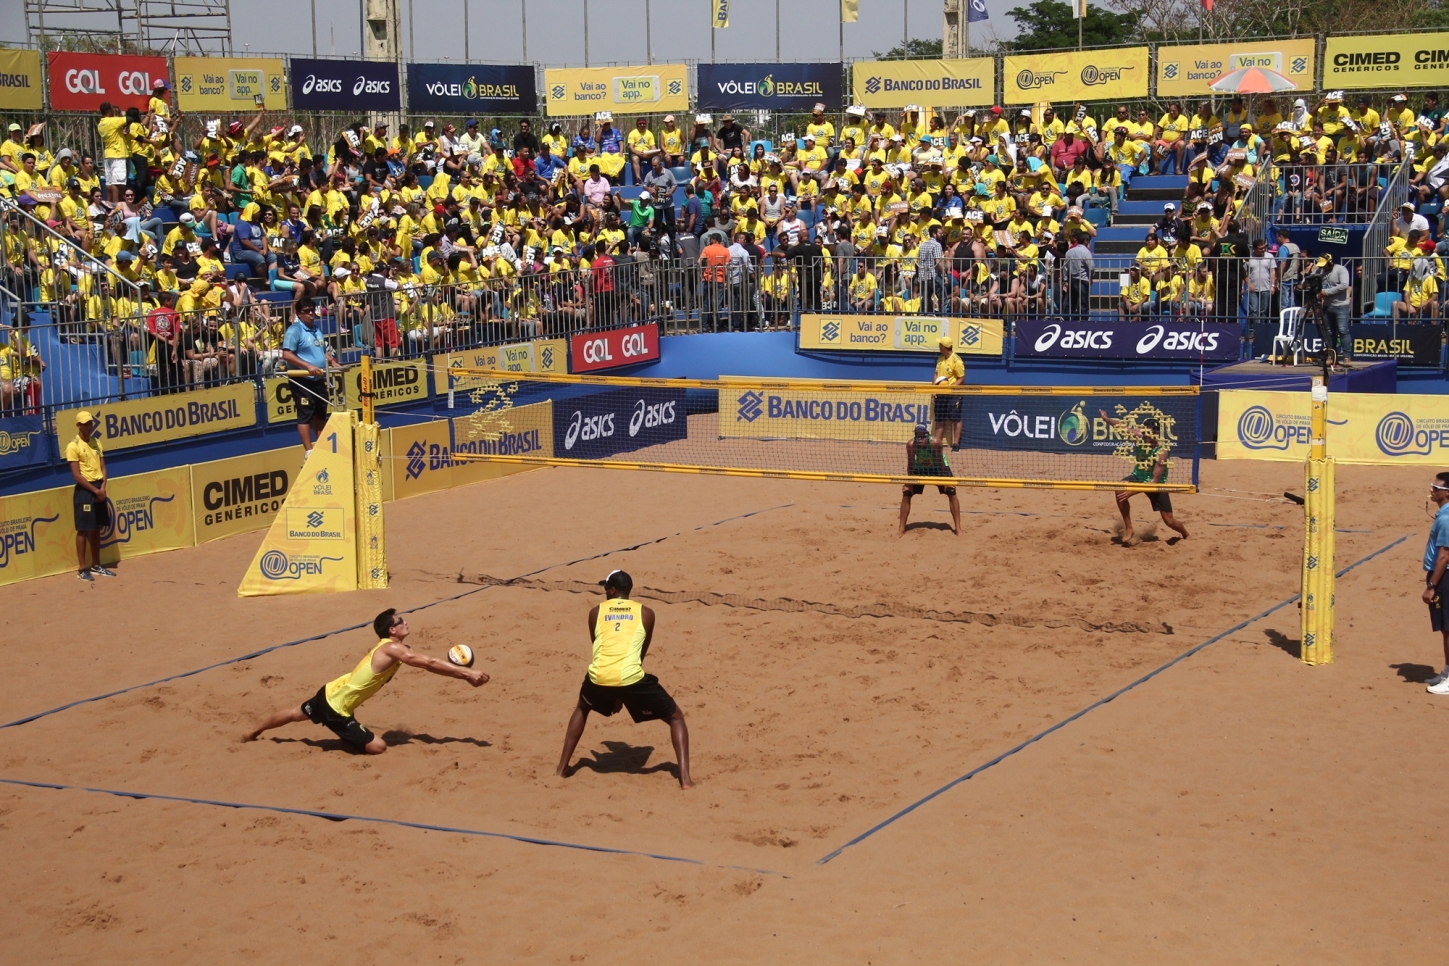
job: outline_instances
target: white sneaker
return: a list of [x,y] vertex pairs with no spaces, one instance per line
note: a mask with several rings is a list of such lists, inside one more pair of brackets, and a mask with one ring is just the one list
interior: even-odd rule
[[1429,685],[1426,689],[1429,693],[1441,695],[1449,695],[1449,678],[1446,679],[1436,684]]

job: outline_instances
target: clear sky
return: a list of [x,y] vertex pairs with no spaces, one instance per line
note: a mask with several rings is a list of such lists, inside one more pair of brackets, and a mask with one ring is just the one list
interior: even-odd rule
[[[528,18],[528,60],[548,66],[582,66],[584,59],[583,0],[469,0],[468,51],[473,62],[517,63],[522,60],[521,9],[526,1]],[[233,43],[238,52],[310,54],[312,47],[310,0],[232,0]],[[941,0],[860,0],[860,22],[845,25],[845,57],[863,59],[900,43],[908,10],[911,37],[939,39],[942,27]],[[647,62],[644,0],[589,0],[590,64]],[[710,0],[649,0],[655,61],[710,60]],[[838,0],[779,0],[781,60],[828,61],[838,58]],[[731,27],[714,33],[716,61],[774,61],[776,0],[731,0]],[[418,61],[464,60],[463,0],[414,0],[411,16],[416,33],[411,46]],[[359,49],[359,0],[316,0],[318,53],[354,57]],[[973,36],[1014,35],[1014,22],[1005,17],[1005,11],[1027,0],[987,0],[991,22],[973,25]],[[0,0],[0,42],[25,40],[24,0]],[[409,0],[399,0],[404,60],[409,58]]]

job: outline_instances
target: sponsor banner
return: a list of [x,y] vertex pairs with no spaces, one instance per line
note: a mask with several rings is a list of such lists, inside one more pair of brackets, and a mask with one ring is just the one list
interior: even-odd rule
[[1158,98],[1214,96],[1209,85],[1223,75],[1247,67],[1263,68],[1280,74],[1292,81],[1299,90],[1311,90],[1314,84],[1315,68],[1315,40],[1311,39],[1176,46],[1160,45],[1157,50],[1157,94]]
[[407,65],[409,110],[413,112],[432,112],[456,114],[484,114],[531,115],[537,113],[537,99],[534,68],[530,66],[511,66],[411,63]]
[[394,428],[384,431],[390,435],[392,488],[394,499],[401,499],[448,488],[454,485],[453,464],[449,457],[450,439],[450,428],[447,421],[429,421]]
[[[466,367],[521,372],[567,373],[568,342],[563,339],[547,339],[505,346],[498,346],[436,354],[430,357],[429,364],[433,372],[437,393],[468,391],[482,387],[487,382],[479,377],[451,375],[452,370]],[[445,371],[447,382],[443,383]]]
[[1324,89],[1388,89],[1439,86],[1449,80],[1449,33],[1418,33],[1331,37],[1326,40],[1322,81]]
[[909,104],[937,106],[971,106],[988,105],[993,102],[995,86],[995,62],[993,58],[910,61],[858,61],[852,65],[853,101],[872,109],[900,109]]
[[231,535],[262,529],[270,524],[280,510],[302,462],[301,447],[294,446],[192,465],[190,497],[196,544],[200,544]]
[[1041,101],[1065,103],[1136,98],[1145,98],[1148,93],[1149,67],[1149,47],[1130,47],[1087,51],[1008,56],[1003,61],[1004,101],[1010,104],[1034,103]]
[[258,106],[257,97],[262,97],[264,106],[270,111],[285,111],[287,107],[287,87],[284,61],[278,58],[177,57],[172,61],[177,109],[187,112],[216,112],[251,113]]
[[607,390],[555,401],[552,414],[554,457],[581,459],[606,459],[633,450],[687,437],[687,419],[684,390],[651,388]]
[[1015,323],[1015,356],[1023,357],[1093,358],[1196,361],[1236,361],[1240,356],[1241,327],[1233,323],[1158,322],[1149,324],[1096,322],[1023,320]]
[[[1363,323],[1350,325],[1352,359],[1365,361],[1394,359],[1402,367],[1440,368],[1442,331],[1438,326],[1416,325],[1400,325],[1396,328],[1390,324]],[[1257,324],[1253,332],[1253,356],[1263,356],[1273,352],[1273,340],[1277,332],[1277,324]],[[1302,340],[1305,353],[1316,355],[1323,350],[1323,340],[1316,323],[1307,323]]]
[[915,425],[931,425],[932,395],[882,391],[877,393],[746,389],[731,392],[721,389],[720,437],[768,438],[808,438],[905,443],[912,438]]
[[134,106],[145,112],[151,95],[153,81],[160,79],[169,80],[167,60],[161,57],[61,52],[48,52],[48,66],[50,105],[52,110],[97,112],[102,103],[107,102],[122,109]]
[[702,64],[697,67],[698,109],[707,111],[760,110],[810,112],[816,102],[824,102],[827,111],[837,111],[843,107],[842,73],[839,64],[781,63]]
[[8,471],[45,463],[49,457],[49,450],[46,439],[42,416],[19,416],[0,419],[0,471]]
[[548,116],[582,116],[604,111],[620,110],[633,114],[650,114],[689,110],[688,68],[682,64],[656,64],[649,66],[630,66],[576,69],[549,69],[545,71],[546,107]]
[[615,368],[660,360],[660,344],[657,324],[647,324],[606,331],[571,336],[570,371],[577,373]]
[[1122,426],[1112,427],[1101,414],[1102,410],[1113,419],[1157,417],[1164,440],[1173,446],[1173,457],[1193,458],[1199,439],[1197,396],[1156,396],[1146,395],[1094,396],[1089,399],[1025,394],[1018,396],[968,396],[963,399],[961,443],[976,448],[1062,453],[1082,453],[1117,456],[1124,459],[1123,476],[1133,468],[1131,437]]
[[[1442,466],[1446,459],[1445,450],[1449,448],[1449,397],[1438,395],[1331,393],[1328,406],[1327,454],[1340,463],[1397,465],[1402,464]],[[1309,457],[1311,428],[1311,393],[1226,390],[1219,393],[1217,458],[1222,459],[1250,459],[1302,462]]]
[[0,586],[28,579],[73,571],[76,566],[72,486],[0,497]]
[[[255,386],[249,381],[214,388],[89,407],[97,422],[97,433],[108,453],[170,440],[256,426]],[[80,409],[64,409],[56,413],[55,424],[62,449],[75,435],[75,418]]]
[[106,503],[110,521],[100,532],[101,558],[103,562],[195,546],[195,534],[191,509],[191,475],[189,465],[164,470],[117,478],[108,482]]
[[[372,389],[374,406],[380,407],[393,406],[427,399],[429,395],[428,374],[428,363],[423,360],[375,363],[372,367]],[[347,367],[343,374],[345,393],[345,409],[360,410],[362,406],[361,381],[361,366]]]
[[37,111],[43,108],[42,74],[40,52],[32,50],[0,50],[0,109],[30,111]]
[[[452,420],[452,451],[460,453],[549,456],[554,453],[553,430],[553,401],[544,401],[498,412],[484,411]],[[454,486],[501,477],[536,467],[526,465],[465,461],[454,461]]]
[[350,413],[333,413],[296,478],[237,590],[240,597],[355,590],[358,583],[355,546],[353,436]]
[[398,111],[401,105],[398,67],[395,62],[351,60],[322,60],[292,58],[290,62],[292,81],[293,107],[298,110],[351,111]]
[[853,315],[837,316],[805,314],[801,316],[798,346],[801,350],[824,350],[938,353],[938,338],[943,334],[955,339],[958,355],[1002,356],[1004,340],[1004,323],[1001,319],[953,318],[921,316],[879,316]]

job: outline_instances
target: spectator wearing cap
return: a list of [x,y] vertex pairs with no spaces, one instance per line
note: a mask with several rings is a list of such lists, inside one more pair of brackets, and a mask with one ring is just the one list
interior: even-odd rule
[[677,125],[675,115],[669,114],[664,117],[663,126],[658,134],[658,146],[666,167],[673,168],[684,166],[687,162],[687,152],[684,133]]
[[566,169],[566,162],[560,157],[554,155],[546,142],[540,146],[538,155],[533,161],[533,169],[539,179],[547,183],[552,183],[557,175]]
[[635,183],[642,183],[643,173],[653,158],[660,154],[657,140],[653,132],[648,129],[646,117],[638,117],[636,121],[635,129],[629,132],[627,138],[627,149]]
[[720,119],[720,126],[716,132],[715,136],[720,152],[727,154],[736,149],[742,149],[750,137],[749,131],[737,123],[733,115],[726,112]]
[[1413,202],[1405,201],[1399,208],[1391,224],[1391,236],[1402,237],[1407,237],[1412,230],[1418,230],[1424,234],[1428,234],[1429,226],[1427,218],[1417,213]]
[[1164,210],[1162,215],[1154,225],[1153,229],[1166,246],[1170,247],[1176,244],[1177,240],[1189,238],[1191,233],[1187,223],[1179,216],[1178,207],[1175,203],[1169,202],[1164,204]]

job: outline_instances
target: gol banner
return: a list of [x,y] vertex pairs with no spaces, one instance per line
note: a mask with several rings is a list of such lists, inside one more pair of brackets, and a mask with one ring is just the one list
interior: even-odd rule
[[974,106],[991,104],[994,97],[995,61],[991,58],[914,61],[860,61],[851,66],[854,102],[873,109],[898,109],[910,104],[941,106]]
[[187,112],[218,112],[249,113],[255,110],[260,96],[267,110],[284,112],[287,107],[287,89],[284,63],[281,59],[265,58],[222,58],[179,57],[172,59],[178,108]]
[[1416,34],[1390,34],[1327,38],[1322,83],[1325,88],[1358,89],[1383,89],[1440,86],[1449,80],[1449,33],[1420,33]]
[[301,465],[302,453],[298,445],[193,465],[191,469],[191,505],[197,544],[240,533],[261,529],[269,525],[281,508]]
[[1208,96],[1213,94],[1209,85],[1223,75],[1247,67],[1260,67],[1279,73],[1294,83],[1299,90],[1313,89],[1315,69],[1315,40],[1306,40],[1205,45],[1159,46],[1157,50],[1157,94],[1158,98]]
[[1004,325],[1000,319],[958,319],[924,316],[873,316],[857,315],[835,316],[806,314],[801,316],[798,347],[803,350],[823,350],[937,353],[939,339],[943,334],[955,340],[957,354],[999,356],[1003,353]]
[[[1449,447],[1449,398],[1437,395],[1332,393],[1328,405],[1328,455],[1340,463],[1392,465],[1441,465],[1445,460],[1444,450]],[[1252,459],[1300,462],[1308,458],[1311,408],[1309,392],[1224,391],[1220,393],[1217,453],[1219,459]]]
[[1003,100],[1009,104],[1035,103],[1044,100],[1065,103],[1141,98],[1148,95],[1149,63],[1149,48],[1145,47],[1121,48],[1005,57],[1003,64],[1004,91]]
[[657,64],[649,66],[633,66],[577,69],[549,69],[545,71],[548,116],[578,116],[619,109],[635,115],[687,110],[689,106],[688,68],[681,64]]
[[164,551],[195,546],[195,532],[191,510],[191,479],[189,465],[153,472],[117,478],[108,483],[106,500],[111,522],[100,531],[102,561],[106,562]]
[[[97,432],[107,453],[165,441],[254,426],[256,421],[255,388],[252,382],[246,381],[214,388],[105,404],[90,409],[97,421]],[[62,449],[76,434],[74,421],[79,409],[66,409],[57,412],[54,423]]]
[[353,430],[351,413],[333,413],[298,475],[237,590],[242,597],[356,590],[357,585],[353,446]]
[[43,106],[43,95],[40,52],[32,50],[0,50],[0,110],[39,111]]

